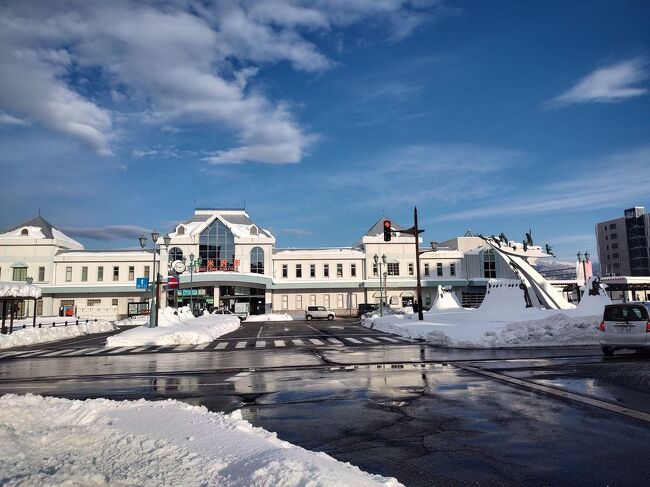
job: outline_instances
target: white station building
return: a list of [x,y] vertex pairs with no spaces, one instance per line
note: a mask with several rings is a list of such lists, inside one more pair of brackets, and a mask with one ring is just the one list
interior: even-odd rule
[[[383,240],[383,218],[379,219],[352,247],[320,248],[278,248],[271,232],[254,223],[244,209],[197,208],[191,218],[180,224],[169,234],[170,244],[166,247],[160,237],[156,257],[164,283],[168,275],[178,274],[179,288],[169,292],[163,284],[160,289],[161,304],[191,304],[196,308],[226,307],[234,312],[256,314],[267,312],[298,312],[310,305],[325,306],[341,314],[355,314],[359,303],[380,303],[383,288],[386,302],[393,307],[411,306],[416,299],[415,236],[398,232],[403,228],[393,222],[394,235],[389,243]],[[148,306],[152,292],[136,288],[136,278],[153,278],[154,254],[150,240],[144,250],[89,250],[39,216],[0,233],[0,281],[31,281],[42,289],[42,297],[35,306],[37,315],[52,316],[64,309],[93,306],[112,306],[120,317]],[[515,279],[515,275],[509,264],[482,239],[468,232],[463,236],[440,242],[435,249],[421,244],[421,276],[424,307],[428,307],[435,298],[438,285],[450,286],[464,307],[478,306],[484,297],[488,280],[494,278]],[[31,314],[29,310],[20,310],[22,315]]]

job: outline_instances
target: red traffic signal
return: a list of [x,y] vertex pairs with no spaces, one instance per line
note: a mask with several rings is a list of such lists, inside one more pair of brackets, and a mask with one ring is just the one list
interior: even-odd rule
[[391,227],[392,225],[390,220],[384,220],[384,241],[388,242],[389,241],[391,240],[391,235],[392,237],[391,231]]

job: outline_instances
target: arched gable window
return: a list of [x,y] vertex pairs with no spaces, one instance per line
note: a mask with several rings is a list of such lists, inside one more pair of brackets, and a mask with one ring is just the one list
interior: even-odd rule
[[24,236],[28,236],[29,234],[29,233],[28,229],[25,228],[21,230],[21,235]]
[[169,251],[169,256],[168,258],[169,262],[173,262],[177,260],[182,260],[183,258],[183,254],[182,250],[178,247],[172,247]]
[[215,219],[200,235],[199,246],[199,256],[201,260],[200,266],[214,267],[221,267],[220,262],[225,260],[228,265],[233,266],[235,257],[235,250],[234,235],[219,219]]
[[262,274],[264,273],[264,250],[260,247],[254,247],[251,251],[251,273],[255,273]]
[[179,225],[177,228],[177,235],[184,235],[185,233],[185,227],[183,225]]

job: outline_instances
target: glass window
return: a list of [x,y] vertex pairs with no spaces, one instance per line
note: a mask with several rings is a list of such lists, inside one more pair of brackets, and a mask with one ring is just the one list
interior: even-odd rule
[[415,275],[414,274],[414,265],[413,263],[409,263],[408,266],[408,274],[411,276]]
[[451,276],[455,276],[456,274],[456,265],[455,263],[451,263],[450,266],[450,274]]
[[378,276],[378,265],[377,263],[373,263],[372,269],[373,273],[373,276]]
[[133,281],[135,279],[135,275],[134,266],[129,266],[128,271],[128,279],[129,281]]
[[[329,294],[325,294],[324,297],[324,302],[325,308],[329,308],[330,306],[330,296]],[[324,308],[323,311],[325,310]]]
[[104,271],[104,270],[103,266],[99,266],[97,269],[97,281],[99,282],[103,281]]
[[613,243],[611,246],[612,250],[618,249],[618,245],[617,243]]
[[101,305],[101,299],[88,299],[87,302],[87,306],[90,306]]
[[316,265],[314,264],[310,264],[310,276],[311,278],[315,278],[316,276]]
[[283,310],[287,310],[288,308],[288,296],[286,295],[282,295],[281,300],[281,306]]
[[430,274],[430,268],[429,263],[425,263],[424,266],[424,274],[425,276],[429,276]]
[[264,250],[260,247],[254,247],[251,251],[251,273],[264,274]]
[[114,306],[118,306],[119,301],[117,300],[119,299],[116,298],[112,299],[112,305]]
[[87,266],[83,266],[82,268],[81,277],[81,281],[83,282],[87,282],[88,280],[88,268]]
[[483,253],[483,258],[484,278],[496,278],[496,260],[494,252],[490,249],[489,249]]
[[181,260],[182,262],[183,257],[183,253],[181,249],[178,247],[172,247],[169,252],[168,259],[169,262],[173,262],[177,260]]
[[339,309],[343,309],[344,307],[344,295],[342,294],[338,294],[337,297],[337,308]]
[[302,295],[297,295],[296,298],[296,309],[302,309]]
[[618,234],[614,233],[610,235],[611,240],[617,240],[617,235]]
[[199,241],[199,255],[201,262],[208,267],[221,267],[220,261],[225,260],[228,265],[234,265],[235,251],[234,237],[232,233],[220,220],[216,219],[212,224],[201,233]]
[[287,264],[283,264],[282,267],[282,276],[283,278],[287,278],[288,276],[288,266]]
[[386,264],[387,266],[387,271],[388,275],[393,276],[398,276],[399,274],[399,263],[390,263],[390,262]]
[[441,263],[437,263],[436,265],[437,275],[438,277],[442,277],[443,275],[443,264]]
[[45,280],[45,267],[39,267],[38,270],[38,281],[40,282],[44,282]]
[[13,270],[13,281],[25,281],[27,277],[27,267],[14,267]]
[[323,276],[327,278],[328,276],[329,278],[329,264],[324,264],[323,267]]
[[42,316],[43,312],[43,302],[40,298],[37,302],[36,309],[36,313],[38,316]]
[[71,282],[72,280],[72,267],[66,267],[65,281],[67,282]]
[[145,266],[144,269],[144,277],[148,279],[150,276],[150,266]]
[[119,266],[114,266],[113,269],[113,281],[119,281]]
[[616,228],[616,224],[610,224],[609,229],[611,230],[615,230]]
[[356,264],[351,264],[350,267],[350,273],[351,277],[356,277]]
[[342,278],[343,276],[343,264],[339,263],[341,264],[337,264],[337,278]]
[[296,274],[296,278],[302,278],[302,265],[300,264],[296,264],[296,268],[295,270]]
[[316,305],[316,295],[310,295],[310,305]]

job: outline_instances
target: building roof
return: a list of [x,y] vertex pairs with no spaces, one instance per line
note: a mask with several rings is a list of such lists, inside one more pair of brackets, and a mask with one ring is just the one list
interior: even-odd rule
[[374,237],[383,235],[384,220],[388,220],[391,221],[391,230],[396,231],[405,230],[405,228],[400,225],[395,223],[389,218],[385,217],[381,217],[363,236]]
[[54,226],[42,217],[40,215],[13,227],[0,233],[0,237],[22,237],[22,229],[27,229],[28,233],[27,237],[41,239],[55,239],[67,242],[75,246],[82,248],[84,246]]

